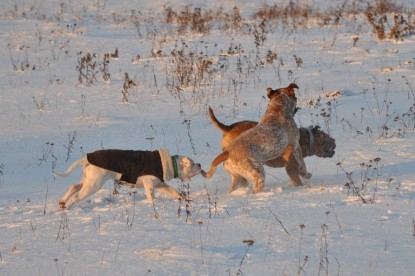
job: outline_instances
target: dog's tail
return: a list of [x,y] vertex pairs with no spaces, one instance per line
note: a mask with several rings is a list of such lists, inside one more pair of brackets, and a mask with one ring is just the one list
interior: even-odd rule
[[202,176],[206,178],[210,178],[215,173],[216,169],[217,166],[221,163],[229,159],[229,152],[227,151],[225,151],[220,154],[214,159],[208,172],[206,172],[202,170],[201,172]]
[[71,174],[78,166],[84,166],[89,163],[88,162],[86,157],[85,157],[76,161],[70,165],[70,166],[65,173],[61,174],[57,173],[54,173],[54,176],[60,178],[64,178]]
[[231,126],[227,125],[224,124],[219,121],[218,120],[215,116],[211,107],[209,107],[209,115],[212,122],[215,127],[219,129],[223,132],[227,132],[231,130]]

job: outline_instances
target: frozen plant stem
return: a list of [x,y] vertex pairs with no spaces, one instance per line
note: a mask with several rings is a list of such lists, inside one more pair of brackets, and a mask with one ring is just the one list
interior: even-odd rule
[[62,209],[61,212],[61,220],[58,232],[56,239],[56,241],[59,240],[63,241],[65,238],[65,234],[68,234],[70,237],[69,226],[69,221],[67,217],[67,215],[64,209]]
[[299,246],[298,259],[298,273],[296,274],[301,275],[302,270],[304,273],[304,268],[308,260],[308,256],[306,256],[305,255],[303,264],[301,264],[301,250],[303,234],[303,230],[305,227],[304,223],[303,225],[302,223],[300,226],[301,231],[300,236]]
[[322,232],[320,243],[320,258],[319,271],[318,275],[322,275],[320,273],[325,270],[325,274],[329,276],[328,269],[329,262],[328,257],[328,253],[327,234],[328,226],[325,224],[323,224],[322,226],[321,224]]
[[154,215],[156,219],[159,219],[159,215],[156,209],[156,207],[154,202],[153,200],[152,204],[154,212]]
[[255,243],[254,242],[253,240],[243,240],[243,243],[248,246],[247,247],[245,253],[240,262],[238,271],[237,271],[236,275],[239,276],[243,275],[242,267],[243,263],[243,262],[245,259],[251,246]]
[[286,234],[290,236],[290,234],[283,224],[281,220],[279,219],[278,218],[275,214],[270,208],[269,210],[270,212],[274,217],[277,221],[282,227]]
[[81,97],[81,117],[85,116],[85,110],[86,100],[86,96],[82,94]]
[[[406,81],[406,83],[405,83],[409,88],[411,92],[414,99],[415,99],[415,95],[414,90],[410,84],[410,83],[407,77],[406,76],[402,76],[402,79],[403,77]],[[408,99],[410,99],[409,94],[408,92]]]
[[198,222],[199,228],[199,232],[200,244],[201,260],[202,265],[204,265],[204,259],[203,250],[202,235],[202,230],[203,222],[201,221]]
[[67,147],[66,145],[63,146],[67,149],[67,153],[66,160],[64,161],[68,161],[70,159],[70,155],[72,152],[73,146],[74,148],[74,143],[76,139],[76,131],[74,131],[73,134],[69,133],[68,134],[68,143]]
[[341,162],[338,162],[336,165],[346,174],[346,178],[349,180],[345,185],[348,189],[348,196],[351,189],[352,191],[353,196],[357,195],[362,201],[365,205],[367,203],[366,199],[360,194],[360,191],[358,187],[356,187],[354,182],[352,178],[352,172],[348,172],[342,167]]
[[58,274],[60,276],[61,275],[58,265],[58,260],[56,257],[54,260]]
[[188,137],[189,137],[189,142],[192,148],[193,152],[194,155],[198,155],[196,153],[195,147],[191,133],[191,125],[190,127],[191,120],[189,120],[187,119],[183,121],[183,124],[186,124]]
[[373,160],[374,161],[376,165],[374,169],[376,177],[375,178],[375,188],[374,192],[371,203],[373,204],[377,192],[378,184],[379,171],[378,170],[379,163],[381,159],[381,158],[378,157]]
[[97,229],[99,233],[100,231],[101,222],[100,219],[100,215],[98,215],[98,228]]
[[30,220],[31,228],[32,229],[33,237],[35,237],[35,228],[32,222],[32,220]]
[[46,210],[48,195],[48,183],[46,178],[45,177],[46,185],[46,190],[45,201],[43,213],[44,217],[46,214]]
[[121,239],[120,239],[117,245],[116,252],[115,253],[114,262],[117,262],[117,257],[119,248],[121,241]]

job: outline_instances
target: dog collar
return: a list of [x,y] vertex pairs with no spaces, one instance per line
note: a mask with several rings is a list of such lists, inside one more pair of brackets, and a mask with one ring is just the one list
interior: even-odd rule
[[314,137],[313,132],[311,127],[307,127],[309,128],[306,128],[309,134],[310,150],[309,148],[310,154],[311,155],[315,154],[314,153]]
[[177,158],[178,156],[176,155],[174,156],[172,156],[172,161],[174,174],[174,178],[178,178],[179,176],[177,162]]

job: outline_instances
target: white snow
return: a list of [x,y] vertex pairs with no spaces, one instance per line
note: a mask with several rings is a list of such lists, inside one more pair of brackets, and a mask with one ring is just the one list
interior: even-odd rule
[[[318,18],[309,20],[305,26],[295,28],[269,22],[264,44],[256,47],[252,27],[260,21],[253,19],[253,13],[263,5],[263,1],[140,1],[136,4],[129,1],[52,1],[3,0],[0,4],[0,130],[0,275],[367,275],[414,275],[415,264],[415,35],[407,35],[401,40],[387,39],[380,42],[363,14],[342,17],[339,25],[330,24],[323,26]],[[53,172],[63,172],[73,162],[88,152],[103,148],[154,150],[166,146],[172,154],[189,155],[205,169],[220,151],[221,133],[213,127],[207,114],[207,107],[211,106],[220,120],[227,124],[242,120],[258,120],[267,106],[266,87],[284,87],[294,80],[300,88],[297,94],[300,109],[295,118],[299,126],[319,125],[337,141],[336,153],[333,158],[307,157],[305,163],[314,176],[301,187],[292,187],[284,169],[268,169],[264,193],[252,194],[251,187],[228,193],[230,178],[220,166],[213,178],[207,180],[197,175],[189,183],[169,182],[174,187],[189,193],[190,205],[157,195],[154,203],[148,203],[142,189],[121,188],[121,195],[112,195],[113,184],[109,181],[102,190],[66,211],[59,211],[58,201],[70,185],[82,177],[79,169],[65,180],[54,179]],[[179,35],[177,25],[163,22],[167,6],[178,12],[187,5],[205,10],[231,12],[236,4],[244,21],[239,29],[224,29],[223,20],[212,25],[210,32],[200,35],[189,30]],[[196,57],[189,65],[205,59],[212,63],[202,79],[195,74],[177,72],[179,52]],[[95,54],[96,78],[93,85],[79,84],[77,64],[86,53]],[[292,1],[323,10],[339,8],[344,1],[305,1]],[[119,57],[109,59],[110,80],[103,80],[103,58],[106,53],[114,53],[118,47]],[[127,102],[122,98],[125,72],[138,85],[128,89]],[[272,65],[266,62],[268,51],[278,54]],[[190,77],[188,87],[179,84],[179,76]],[[403,1],[405,11],[414,11],[414,4]],[[360,197],[352,190],[359,187]]]

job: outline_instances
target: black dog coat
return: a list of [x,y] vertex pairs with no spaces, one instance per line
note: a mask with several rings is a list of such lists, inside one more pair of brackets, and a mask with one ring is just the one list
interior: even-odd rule
[[146,175],[152,175],[164,182],[163,173],[163,167],[160,154],[158,150],[154,151],[143,151],[125,150],[109,149],[107,150],[100,150],[87,154],[87,159],[89,163],[98,167],[122,174],[120,180],[130,183],[135,184],[138,177]]

